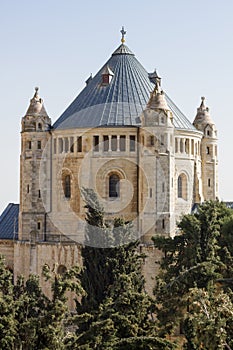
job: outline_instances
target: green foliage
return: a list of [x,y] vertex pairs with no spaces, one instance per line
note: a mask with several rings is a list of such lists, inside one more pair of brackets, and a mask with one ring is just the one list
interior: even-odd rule
[[233,305],[228,295],[222,291],[220,291],[215,288],[209,288],[209,290],[194,288],[189,290],[188,296],[190,308],[187,316],[184,322],[184,330],[187,340],[185,347],[185,349],[206,349],[211,350],[226,349],[230,349],[233,344],[232,340],[229,336],[229,332],[232,332],[233,320]]
[[0,348],[5,350],[43,350],[55,349],[60,350],[65,349],[65,341],[67,334],[65,327],[65,323],[68,315],[67,300],[65,295],[67,290],[71,290],[80,295],[83,291],[78,279],[80,268],[75,268],[68,271],[61,276],[56,274],[46,266],[44,268],[44,273],[51,283],[52,299],[47,298],[41,289],[38,276],[31,275],[26,282],[22,276],[19,276],[15,285],[13,282],[13,274],[5,267],[4,260],[0,257]]
[[[154,318],[153,320],[154,302],[145,291],[145,281],[141,269],[145,256],[139,253],[138,247],[139,243],[132,229],[132,225],[119,218],[115,219],[112,226],[105,225],[103,210],[99,204],[95,193],[91,190],[84,190],[87,210],[87,220],[88,224],[87,228],[86,243],[90,244],[94,242],[108,242],[108,248],[84,246],[82,250],[83,261],[84,267],[81,279],[87,294],[82,300],[82,304],[78,309],[79,313],[76,318],[77,328],[75,343],[77,348],[82,349],[169,349],[173,347],[167,340],[158,338]],[[72,346],[72,342],[70,342],[70,349]]]
[[[220,307],[218,293],[212,291],[213,285],[217,285],[220,289],[224,288],[225,292],[221,291],[221,297],[226,299],[229,307],[233,299],[230,286],[230,273],[232,277],[233,264],[232,253],[233,249],[232,212],[223,203],[210,201],[202,204],[199,208],[197,213],[193,215],[185,215],[179,224],[180,234],[173,239],[162,237],[154,237],[154,243],[156,247],[164,253],[161,263],[161,269],[154,292],[155,293],[160,330],[161,334],[173,333],[180,324],[188,340],[187,349],[216,349],[219,347],[210,347],[211,338],[214,336],[222,338],[220,344],[225,341],[223,334],[225,331],[226,339],[232,335],[231,327],[227,326],[222,327],[221,321],[224,323],[224,316],[220,311]],[[204,300],[210,309],[209,313],[214,317],[209,320],[201,307],[201,303],[197,304],[197,299]],[[216,328],[221,324],[220,328],[224,328],[224,332],[218,333]],[[202,336],[201,335],[202,329],[205,329]],[[228,321],[231,325],[233,321]],[[216,339],[215,344],[219,343]],[[219,318],[216,317],[219,312]],[[206,344],[204,339],[206,336]],[[208,336],[210,340],[208,344]]]
[[12,274],[5,266],[3,257],[0,257],[0,348],[8,350],[9,349],[13,349],[15,338],[17,334],[17,324],[15,320],[14,298],[13,287],[13,278]]

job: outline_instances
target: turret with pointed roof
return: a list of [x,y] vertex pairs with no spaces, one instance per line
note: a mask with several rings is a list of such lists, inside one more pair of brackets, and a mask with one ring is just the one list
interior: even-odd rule
[[211,118],[208,107],[206,107],[205,102],[205,97],[202,97],[201,99],[201,103],[199,108],[197,108],[197,113],[193,123],[195,127],[199,130],[203,130],[207,124],[212,125],[214,125],[214,123]]
[[38,92],[39,88],[37,87],[36,86],[34,95],[30,101],[30,104],[27,110],[26,114],[24,118],[22,118],[22,131],[45,131],[50,129],[51,124],[51,120],[48,115],[46,111],[44,106],[43,99],[39,96]]

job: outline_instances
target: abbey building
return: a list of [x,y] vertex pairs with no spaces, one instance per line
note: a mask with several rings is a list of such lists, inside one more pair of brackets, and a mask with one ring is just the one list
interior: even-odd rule
[[[217,131],[203,96],[193,122],[189,121],[162,89],[161,79],[155,71],[149,74],[124,42],[124,31],[122,31],[122,42],[95,76],[90,76],[86,82],[86,86],[60,117],[53,124],[49,117],[37,87],[22,122],[21,133],[20,177],[20,201],[19,208],[11,207],[0,217],[0,251],[5,254],[9,265],[17,275],[22,273],[27,276],[31,273],[41,274],[41,267],[46,263],[61,270],[80,262],[80,246],[83,242],[85,226],[85,211],[81,188],[92,188],[96,192],[109,220],[115,217],[122,217],[132,221],[145,249],[150,246],[152,236],[156,233],[173,237],[177,232],[176,224],[182,214],[191,212],[193,207],[201,201],[218,198]],[[17,218],[11,238],[3,235],[7,216],[11,215],[14,208]]]

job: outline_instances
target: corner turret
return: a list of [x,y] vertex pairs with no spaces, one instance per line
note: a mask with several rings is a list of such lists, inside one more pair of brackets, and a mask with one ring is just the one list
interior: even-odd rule
[[[50,131],[51,125],[51,121],[44,107],[43,101],[38,94],[38,88],[35,88],[35,93],[31,100],[25,116],[22,119],[21,146],[20,169],[20,192],[19,235],[19,240],[33,240],[38,239],[42,240],[45,234],[43,229],[45,225],[45,212],[44,203],[46,203],[44,199],[47,198],[46,186],[42,185],[41,180],[41,174],[46,178],[49,184],[50,179],[48,175],[50,166],[48,151],[50,149],[51,141],[51,136]],[[45,166],[45,161],[47,158],[47,163]]]
[[218,196],[218,161],[217,138],[217,132],[216,127],[211,117],[209,112],[209,108],[205,104],[205,97],[202,97],[200,106],[197,110],[197,113],[195,118],[193,124],[198,130],[203,132],[203,135],[201,143],[202,179],[203,187],[203,196],[204,200],[215,200]]
[[[147,177],[148,191],[147,201],[144,209],[145,217],[142,216],[143,231],[147,232],[144,237],[144,242],[149,242],[155,231],[165,235],[174,235],[175,227],[174,204],[174,197],[172,194],[172,190],[174,174],[174,138],[175,128],[173,124],[173,116],[172,112],[168,106],[165,95],[161,87],[161,79],[156,72],[149,75],[150,79],[155,85],[154,89],[151,93],[146,107],[141,116],[140,141],[142,145],[140,165]],[[146,223],[150,225],[150,230],[147,231]]]

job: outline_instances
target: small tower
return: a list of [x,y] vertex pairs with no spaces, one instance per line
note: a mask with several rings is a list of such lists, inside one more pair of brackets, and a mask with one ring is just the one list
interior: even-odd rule
[[202,171],[202,182],[203,194],[204,200],[215,200],[218,196],[218,161],[217,138],[217,132],[216,127],[209,113],[209,108],[205,106],[205,97],[201,97],[201,104],[199,108],[197,108],[197,113],[195,118],[193,124],[197,129],[203,132],[203,135],[201,143],[201,149]]
[[47,172],[48,162],[46,162],[46,156],[43,164],[43,153],[50,139],[50,133],[51,121],[44,107],[43,101],[38,94],[38,88],[35,88],[35,93],[33,97],[30,101],[30,104],[25,116],[22,119],[21,142],[20,171],[20,193],[19,236],[19,240],[30,241],[43,240],[45,220],[45,211],[44,204],[42,201],[43,192],[46,188],[41,188],[41,174]]
[[[144,200],[145,206],[143,211],[146,220],[142,218],[142,222],[150,223],[149,231],[145,236],[145,240],[148,241],[155,232],[168,236],[174,234],[175,227],[174,212],[173,180],[174,172],[174,134],[173,115],[167,104],[165,95],[160,86],[161,80],[154,71],[153,75],[155,79],[155,87],[152,92],[146,108],[141,117],[142,125],[140,129],[140,138],[142,145],[140,164],[144,172],[147,184],[147,194],[144,192],[144,196],[147,196],[147,200]],[[147,231],[146,227],[143,231]]]

